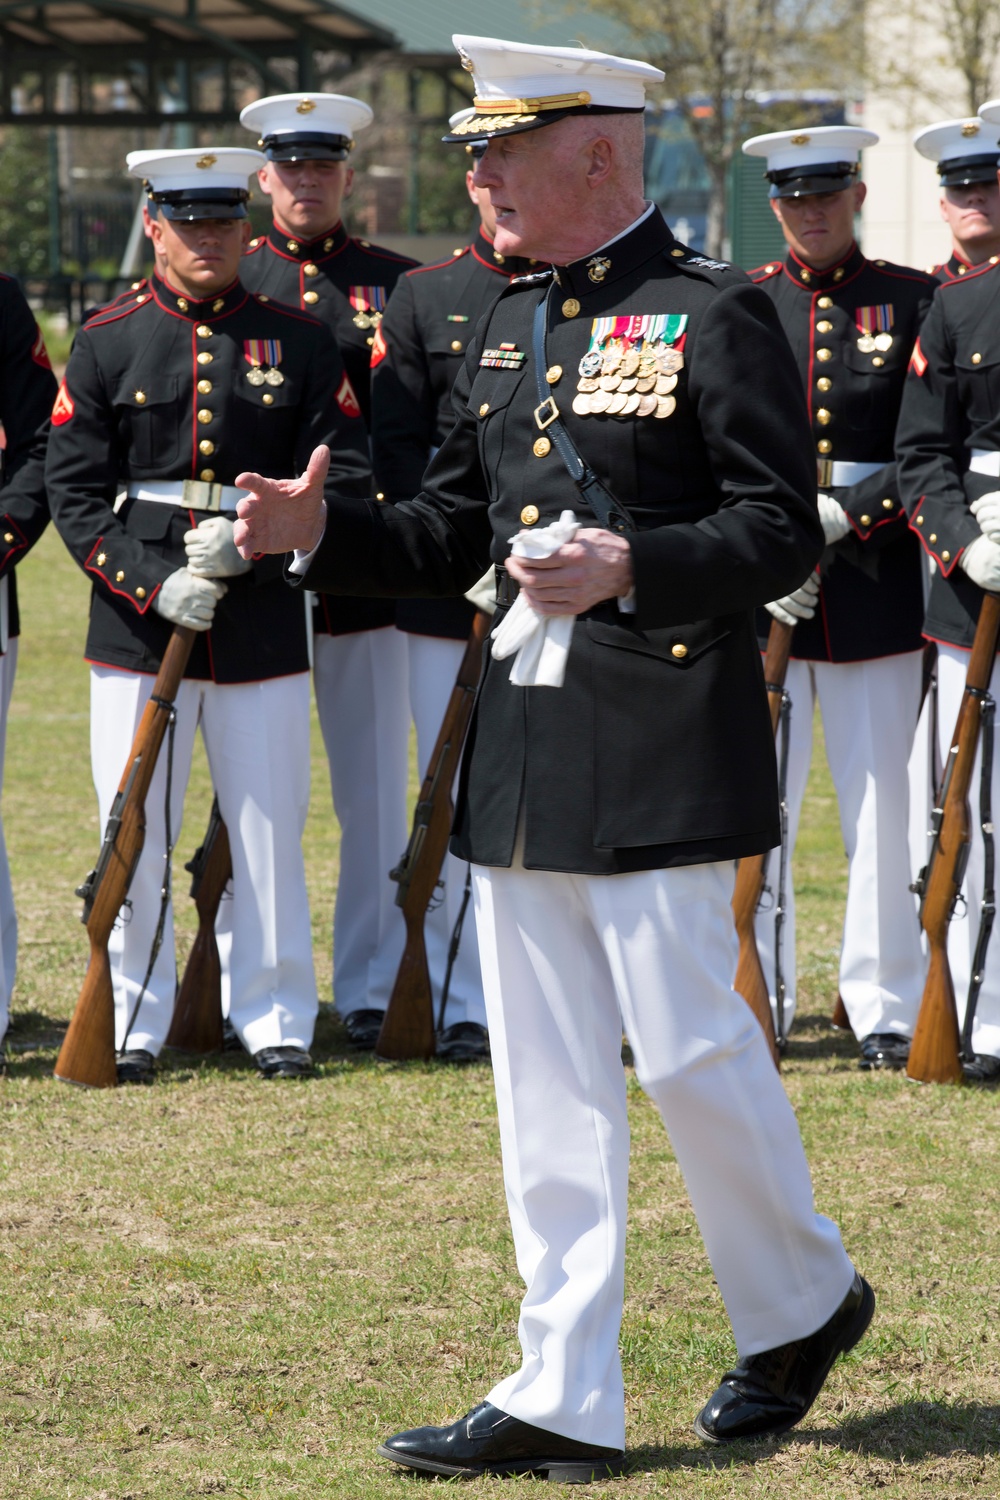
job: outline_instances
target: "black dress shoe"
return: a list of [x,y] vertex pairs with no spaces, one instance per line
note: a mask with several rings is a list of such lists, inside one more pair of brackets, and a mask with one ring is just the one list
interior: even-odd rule
[[437,1035],[436,1056],[441,1061],[459,1063],[490,1060],[489,1036],[486,1028],[478,1023],[464,1021],[453,1024]]
[[899,1070],[906,1067],[911,1045],[911,1038],[895,1033],[873,1033],[861,1039],[859,1068],[864,1071],[873,1070]]
[[116,1064],[117,1080],[119,1084],[152,1084],[155,1074],[155,1059],[151,1053],[144,1049],[125,1050],[118,1056]]
[[226,1054],[245,1051],[241,1038],[229,1018],[224,1016],[222,1024],[222,1051]]
[[993,1083],[1000,1080],[1000,1058],[986,1054],[974,1054],[970,1059],[963,1058],[962,1063],[963,1072],[966,1080],[971,1083]]
[[506,1414],[485,1401],[456,1422],[444,1427],[423,1427],[399,1433],[378,1446],[378,1455],[409,1468],[438,1475],[470,1478],[486,1474],[503,1475],[534,1474],[559,1483],[587,1483],[621,1473],[624,1467],[624,1450],[588,1444],[545,1431]]
[[748,1357],[723,1377],[721,1384],[694,1421],[697,1434],[710,1442],[723,1443],[784,1433],[802,1419],[812,1405],[837,1357],[855,1346],[866,1330],[875,1310],[875,1296],[869,1284],[857,1273],[852,1287],[836,1312],[819,1330],[809,1336]]
[[374,1050],[384,1017],[385,1011],[369,1008],[349,1012],[343,1019],[343,1024],[348,1035],[350,1047],[356,1051]]
[[266,1078],[287,1077],[295,1078],[309,1076],[313,1073],[313,1061],[308,1051],[298,1046],[281,1046],[270,1048],[262,1048],[252,1055],[259,1072]]

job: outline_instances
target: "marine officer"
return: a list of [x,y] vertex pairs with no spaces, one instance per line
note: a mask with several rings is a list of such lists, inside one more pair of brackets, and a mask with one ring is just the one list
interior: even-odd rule
[[914,146],[922,156],[936,163],[940,182],[940,213],[951,234],[951,252],[947,260],[929,269],[943,283],[966,275],[970,269],[986,263],[996,263],[1000,253],[1000,190],[997,179],[997,168],[1000,161],[1000,130],[981,119],[974,117],[941,122],[918,131],[914,137]]
[[[466,187],[481,220],[474,240],[443,263],[414,269],[399,280],[375,339],[372,354],[372,442],[376,487],[392,502],[419,494],[426,465],[456,421],[451,392],[470,340],[480,320],[512,277],[537,271],[537,261],[500,253],[494,242],[496,223],[488,192],[475,186],[472,167],[485,150],[485,142],[467,143]],[[475,610],[465,599],[400,599],[396,613],[397,627],[407,634],[410,709],[416,726],[420,767],[427,766],[467,642]],[[489,1053],[478,949],[472,923],[462,925],[458,952],[450,978],[444,1030],[437,1040],[437,1056],[446,1060],[471,1060]],[[444,889],[439,907],[428,913],[425,929],[432,983],[436,996],[443,981],[451,937],[462,917],[467,865],[449,854],[443,871]],[[451,130],[473,114],[471,107],[450,117]]]
[[[406,640],[394,627],[395,605],[390,599],[318,597],[313,614],[313,668],[317,708],[329,762],[333,802],[341,828],[340,871],[334,915],[333,995],[354,1047],[374,1047],[402,951],[404,927],[389,874],[407,841],[408,710]],[[267,159],[257,176],[261,187],[272,199],[273,224],[265,237],[252,241],[240,275],[251,290],[315,314],[333,331],[365,422],[370,425],[369,363],[378,326],[397,281],[416,261],[347,234],[341,210],[354,178],[349,158],[356,133],[372,124],[372,110],[362,100],[334,94],[298,93],[261,99],[241,111],[241,123],[256,134]]]
[[[968,659],[984,589],[1000,590],[1000,264],[987,263],[940,287],[913,352],[897,434],[900,486],[912,527],[934,565],[924,632],[938,643],[939,751],[946,759],[964,690]],[[965,920],[951,920],[948,950],[961,1027],[964,1023],[984,885],[985,856],[982,828],[974,800],[969,857],[963,887],[967,913]],[[990,1082],[1000,1078],[1000,948],[993,933],[963,1071],[970,1081]],[[983,105],[980,112],[992,140],[1000,124],[1000,99]],[[994,759],[992,793],[996,808],[1000,779]],[[977,751],[972,786],[979,787],[981,746]],[[995,697],[1000,689],[1000,677],[995,669],[990,688]]]
[[[246,562],[234,549],[235,475],[249,451],[301,473],[318,442],[334,451],[329,491],[364,497],[370,484],[364,429],[329,331],[311,317],[251,296],[238,277],[249,226],[247,177],[263,160],[254,150],[215,149],[131,152],[128,170],[148,183],[148,222],[161,274],[89,321],[77,337],[54,409],[46,472],[54,523],[93,585],[86,655],[91,665],[92,763],[103,827],[173,625],[187,625],[199,633],[176,704],[177,723],[172,755],[165,744],[146,803],[147,839],[128,894],[132,912],[109,943],[114,983],[120,1080],[147,1081],[169,1028],[176,984],[172,921],[166,898],[163,948],[145,980],[160,911],[164,849],[178,838],[195,731],[200,723],[233,857],[231,1023],[265,1077],[305,1074],[317,1005],[301,841],[309,792],[309,681],[305,601],[288,588],[273,560]],[[172,768],[169,831],[164,816],[166,777]]]
[[738,953],[732,914],[733,860],[777,842],[776,768],[752,608],[799,586],[819,559],[823,537],[813,502],[814,460],[801,384],[770,300],[739,271],[685,249],[642,193],[644,86],[663,78],[655,67],[595,52],[458,36],[454,40],[474,79],[477,111],[464,133],[490,141],[474,177],[497,211],[496,249],[551,262],[556,272],[513,281],[478,328],[455,384],[456,423],[430,467],[420,496],[394,506],[324,507],[318,485],[246,474],[237,543],[244,551],[297,550],[291,569],[309,587],[443,595],[470,586],[491,558],[498,567],[501,627],[519,613],[526,652],[511,663],[487,653],[463,768],[453,849],[472,863],[508,1199],[519,1269],[527,1284],[520,1319],[521,1364],[457,1423],[402,1432],[381,1446],[381,1455],[410,1468],[444,1475],[541,1471],[553,1479],[585,1480],[623,1465],[624,1392],[619,1352],[629,1143],[621,1020],[632,1042],[638,1075],[666,1122],[733,1327],[739,1359],[697,1418],[697,1432],[714,1443],[787,1430],[808,1410],[837,1354],[859,1340],[875,1305],[831,1222],[815,1214],[801,1138],[757,1020],[732,987]]
[[[0,424],[5,438],[0,457],[0,782],[2,786],[7,717],[17,665],[19,620],[15,567],[42,534],[50,518],[44,484],[45,429],[57,388],[41,332],[16,280],[0,273]],[[16,973],[17,923],[6,843],[0,822],[0,1075],[7,1063],[4,1043]]]
[[[788,779],[788,851],[793,852],[808,775],[814,704],[819,701],[849,867],[847,903],[839,968],[840,992],[860,1048],[862,1069],[905,1067],[922,990],[923,964],[913,902],[909,893],[908,786],[899,769],[907,763],[920,708],[922,593],[919,552],[909,534],[896,480],[893,440],[907,362],[936,283],[925,272],[865,258],[854,238],[854,219],[866,196],[859,174],[860,149],[876,143],[875,133],[842,125],[770,133],[745,142],[744,153],[765,158],[770,201],[789,248],[787,256],[750,273],[773,302],[792,346],[808,405],[826,545],[818,576],[790,598],[769,603],[771,615],[795,626],[787,683],[792,701]],[[795,939],[794,898],[789,881],[781,959],[794,1009]],[[775,919],[763,912],[756,924],[765,973],[774,975]]]

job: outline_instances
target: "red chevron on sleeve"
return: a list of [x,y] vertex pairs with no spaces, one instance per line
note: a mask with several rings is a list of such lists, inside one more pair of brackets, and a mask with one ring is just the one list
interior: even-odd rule
[[59,387],[52,413],[52,424],[58,426],[66,423],[73,417],[75,406],[64,379]]
[[45,369],[51,370],[51,363],[47,351],[42,330],[36,323],[37,336],[31,351],[31,358],[36,364]]
[[346,372],[336,393],[337,403],[344,414],[352,418],[359,418],[361,414],[361,409],[350,381]]
[[921,348],[919,338],[918,338],[914,345],[910,362],[910,368],[914,370],[919,377],[923,376],[928,366],[928,361]]
[[384,358],[387,353],[387,345],[380,325],[376,332],[371,352],[370,363],[371,368],[374,369]]

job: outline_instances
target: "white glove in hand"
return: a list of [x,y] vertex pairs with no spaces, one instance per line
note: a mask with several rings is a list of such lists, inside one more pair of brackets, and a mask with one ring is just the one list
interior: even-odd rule
[[973,582],[982,588],[994,592],[1000,591],[1000,545],[984,535],[975,539],[961,554],[960,565]]
[[465,594],[466,600],[483,612],[492,617],[496,608],[496,574],[492,564],[487,571]]
[[227,591],[227,585],[217,580],[195,576],[184,567],[169,575],[154,598],[154,607],[160,615],[174,624],[188,627],[196,631],[204,631],[210,628],[217,603]]
[[972,504],[970,508],[977,521],[984,536],[996,543],[1000,543],[1000,490],[984,494]]
[[835,498],[821,492],[818,496],[818,506],[819,518],[823,528],[826,544],[830,545],[840,540],[850,532],[851,526],[845,511]]
[[233,539],[235,522],[221,515],[214,515],[200,522],[197,527],[185,533],[184,538],[188,570],[192,575],[203,578],[214,578],[236,576],[250,570],[253,564],[240,556]]
[[787,596],[767,604],[766,609],[779,621],[793,628],[802,620],[812,619],[816,611],[820,585],[819,575],[814,572],[810,575],[802,586]]
[[[509,680],[517,686],[562,686],[576,615],[540,615],[530,605],[524,593],[519,593],[508,613],[492,633],[492,657],[501,660],[516,653]],[[541,558],[550,556],[574,537],[581,524],[573,511],[564,510],[558,520],[535,530],[524,529],[512,538],[512,555],[519,557]]]

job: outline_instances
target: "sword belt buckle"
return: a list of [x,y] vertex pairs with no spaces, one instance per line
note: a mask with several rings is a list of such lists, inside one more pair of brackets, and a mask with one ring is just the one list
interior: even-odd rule
[[828,488],[832,486],[833,480],[833,461],[828,459],[817,459],[817,484],[822,488]]
[[221,483],[187,479],[182,482],[182,503],[186,508],[212,512],[220,512],[222,508],[223,491],[224,487]]

